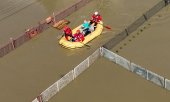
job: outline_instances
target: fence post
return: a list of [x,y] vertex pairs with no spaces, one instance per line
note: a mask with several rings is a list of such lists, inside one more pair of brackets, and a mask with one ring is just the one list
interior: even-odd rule
[[90,65],[90,57],[89,59],[90,55],[87,59],[88,61],[88,68]]
[[76,72],[74,67],[73,72],[74,70],[73,74],[75,80],[76,77]]
[[100,47],[100,56],[103,56],[103,47]]
[[146,15],[144,13],[143,15],[146,21],[148,20]]
[[43,102],[43,99],[41,93],[37,98],[38,102]]
[[57,91],[59,92],[60,91],[58,83],[58,80],[57,82]]
[[166,78],[164,76],[164,88],[166,88]]
[[15,48],[14,40],[11,36],[10,41],[12,45],[13,49],[15,49]]
[[128,37],[129,34],[127,28],[125,28],[125,30],[127,34]]
[[146,68],[147,72],[147,80],[149,80],[148,75],[148,70]]

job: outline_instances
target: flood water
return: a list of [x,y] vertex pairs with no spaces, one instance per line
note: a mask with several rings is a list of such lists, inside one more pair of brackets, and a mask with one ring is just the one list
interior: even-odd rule
[[139,76],[138,76],[115,64],[107,59],[103,58],[99,58],[93,65],[77,78],[62,90],[50,100],[48,101],[51,102],[169,102],[170,98],[170,92],[162,88],[155,85]]
[[[114,48],[113,47],[112,51],[118,51],[119,54],[132,61],[139,65],[143,66],[143,67],[169,79],[170,79],[170,66],[169,59],[170,61],[170,56],[169,51],[170,53],[170,42],[169,44],[170,38],[170,33],[169,29],[170,23],[170,6],[168,6],[164,8],[150,19],[150,20],[140,27],[137,31],[133,33],[123,41]],[[127,44],[126,45],[126,46],[123,45]],[[121,46],[121,50],[120,48]]]
[[[110,31],[104,28],[102,35],[98,37],[94,40],[88,44],[92,47],[90,48],[84,47],[80,49],[70,50],[61,47],[58,43],[58,39],[61,35],[61,31],[57,31],[55,28],[50,28],[41,34],[37,36],[23,45],[2,58],[0,58],[0,76],[1,84],[0,86],[1,90],[0,97],[0,101],[11,102],[30,102],[44,90],[56,81],[61,78],[61,76],[65,74],[72,69],[86,58],[91,54],[99,47],[131,23],[154,5],[161,0],[142,0],[144,1],[138,0],[99,0],[94,0],[78,11],[66,18],[71,21],[69,27],[73,28],[83,22],[83,19],[89,19],[90,15],[96,10],[100,12],[103,17],[104,24],[111,27],[114,31]],[[61,7],[68,5],[62,0],[63,4],[61,6],[60,0],[48,0],[49,2],[45,0],[40,0],[25,8],[19,12],[8,17],[0,21],[0,25],[2,33],[0,34],[0,38],[2,42],[7,41],[5,40],[12,36],[17,36],[18,32],[22,32],[26,27],[36,23],[42,18],[46,18],[47,15],[52,13],[54,9],[61,9]],[[29,14],[28,18],[25,17]],[[22,16],[22,21],[20,20]],[[15,25],[16,22],[18,26]],[[9,25],[11,25],[9,29]]]
[[0,45],[2,45],[8,41],[10,37],[16,37],[24,32],[25,30],[26,29],[36,25],[39,21],[43,20],[53,13],[55,11],[59,11],[70,5],[71,5],[77,1],[77,0],[38,0],[0,0]]

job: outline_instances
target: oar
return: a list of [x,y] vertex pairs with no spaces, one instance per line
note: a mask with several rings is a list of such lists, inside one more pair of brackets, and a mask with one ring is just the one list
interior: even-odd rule
[[102,26],[106,27],[104,28],[111,29],[111,27],[104,25]]
[[[79,43],[84,44],[82,45],[86,45],[85,46],[90,48],[91,46],[87,44],[82,43],[84,42],[79,41]],[[71,41],[72,41],[72,39],[68,40]]]
[[66,34],[62,33],[62,35],[58,35],[57,39],[60,39]]
[[80,43],[82,44],[90,48],[91,48],[91,46],[87,44],[85,44],[81,42]]
[[[84,42],[78,42],[90,48],[91,46],[87,44],[82,43]],[[64,35],[64,34],[59,38],[61,39]],[[69,40],[67,41],[72,41],[72,38]]]
[[111,30],[111,27],[104,25],[100,23],[97,23],[105,27],[106,28]]
[[[80,43],[90,48],[91,48],[91,46],[87,44],[82,43],[84,42],[79,41],[79,43]],[[68,40],[71,41],[72,41],[72,39]]]

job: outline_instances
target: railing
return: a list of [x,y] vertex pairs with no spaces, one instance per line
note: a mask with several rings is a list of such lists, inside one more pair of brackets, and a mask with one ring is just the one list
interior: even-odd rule
[[164,0],[162,1],[161,1],[145,13],[135,21],[127,27],[123,31],[118,34],[113,38],[107,42],[107,43],[103,45],[105,48],[110,49],[112,48],[117,44],[124,39],[139,27],[144,23],[151,17],[164,7],[168,4],[168,2],[167,4]]
[[92,0],[79,0],[79,1],[72,5],[59,12],[53,13],[56,14],[48,17],[51,17],[51,21],[49,22],[48,22],[45,20],[44,20],[40,22],[35,26],[28,29],[19,36],[15,38],[10,38],[9,42],[0,47],[0,57],[2,57],[18,47],[32,38],[41,33],[51,26],[52,25],[54,24],[54,16],[55,18],[55,22],[56,22],[63,19],[79,9]]
[[53,84],[39,95],[37,98],[32,101],[33,102],[45,102],[47,101],[56,94],[63,88],[77,77],[83,72],[87,69],[88,69],[90,65],[94,63],[96,59],[97,60],[101,55],[101,50],[100,48],[98,49],[91,55],[78,65],[72,70],[70,71],[60,79]]
[[108,59],[116,64],[120,65],[121,66],[127,70],[134,73],[155,84],[170,91],[170,80],[164,77],[146,69],[128,60],[113,52],[103,47],[101,47],[98,49],[91,55],[78,65],[70,71],[60,79],[53,84],[44,91],[35,99],[31,102],[45,102],[47,101],[60,91],[62,89],[66,86],[72,81],[76,78],[83,72],[90,67],[90,65],[94,63],[98,58],[103,57],[107,58]]
[[140,66],[126,59],[111,51],[105,48],[103,48],[103,56],[113,62],[121,66],[127,70],[132,72],[144,78],[145,79],[150,81],[159,86],[164,88],[168,90],[170,90],[170,80],[166,78],[151,71],[147,70],[147,69]]
[[[103,56],[107,58],[115,63],[132,72],[160,86],[169,90],[170,90],[170,80],[146,69],[114,53],[110,51],[109,50],[125,38],[134,31],[140,26],[147,20],[156,13],[162,8],[169,4],[169,0],[164,0],[166,1],[161,1],[156,5],[140,17],[133,23],[130,25],[124,30],[108,42],[98,49],[81,63],[72,70],[65,75],[48,88],[35,98],[32,102],[45,102],[47,101],[56,94],[63,88],[73,80],[77,77],[91,65],[96,60],[101,56]],[[29,29],[20,36],[16,38],[13,39],[11,38],[9,43],[0,48],[0,57],[1,57],[7,54],[24,43],[25,42],[31,39],[31,38],[47,29],[47,28],[53,24],[53,21],[49,23],[42,21],[36,26],[30,29]],[[77,10],[91,0],[80,0],[80,1],[76,3],[68,8],[62,11],[57,13],[55,16],[56,21],[58,21],[64,18],[73,12]]]
[[[31,102],[42,102],[47,101],[56,94],[64,87],[68,84],[78,76],[90,66],[96,60],[101,56],[107,58],[117,64],[118,64],[124,68],[152,82],[157,85],[162,87],[168,90],[170,90],[170,80],[157,74],[146,69],[124,58],[108,50],[114,47],[117,44],[124,39],[130,34],[134,31],[150,18],[152,16],[158,12],[158,11],[164,7],[169,4],[169,0],[165,0],[161,1],[144,14],[140,17],[134,22],[130,25],[124,30],[118,34],[113,38],[105,44],[100,48],[96,50],[93,54],[86,59],[72,70],[69,72],[59,80],[52,85],[44,91],[35,99]],[[74,7],[71,7],[69,12],[74,11]],[[61,13],[63,17],[68,15],[65,15]],[[59,18],[55,18],[59,20],[60,16]]]

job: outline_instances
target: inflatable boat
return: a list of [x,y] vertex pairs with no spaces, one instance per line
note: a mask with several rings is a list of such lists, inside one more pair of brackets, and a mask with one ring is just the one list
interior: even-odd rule
[[[82,47],[89,42],[101,34],[103,29],[103,22],[102,21],[100,22],[96,25],[96,29],[95,30],[84,37],[85,38],[83,42],[75,42],[69,41],[63,36],[59,41],[59,45],[60,43],[63,47],[71,49],[77,48],[81,48]],[[80,29],[81,27],[81,25],[79,25],[79,26],[72,30],[73,36],[76,32],[76,31]]]

